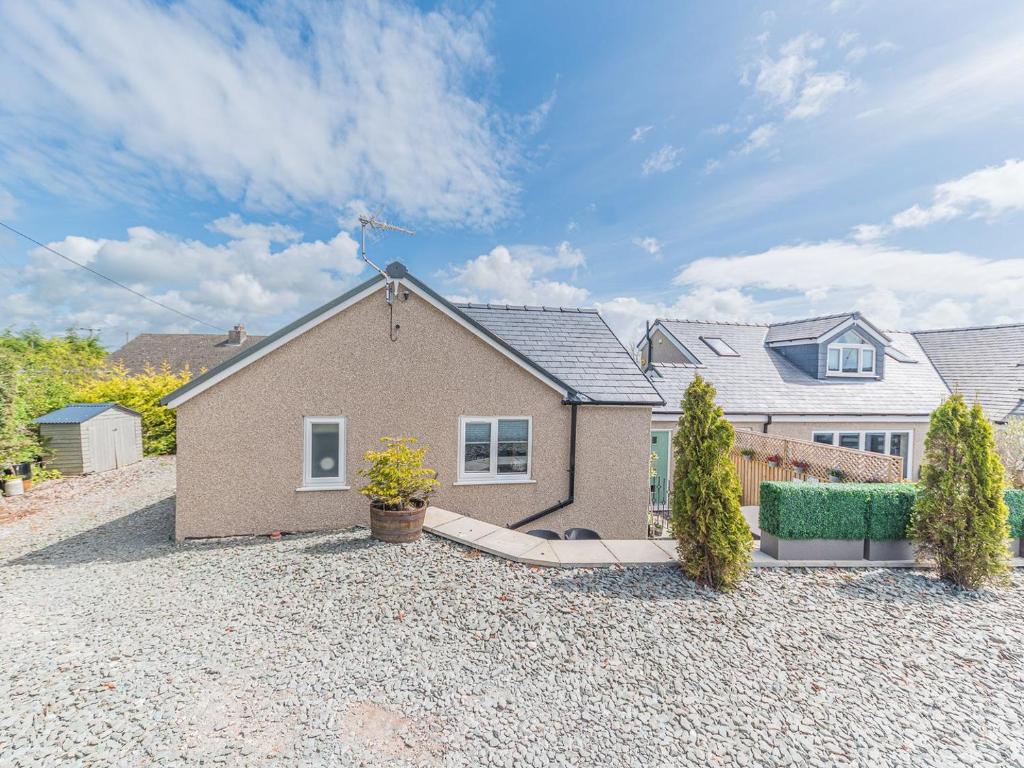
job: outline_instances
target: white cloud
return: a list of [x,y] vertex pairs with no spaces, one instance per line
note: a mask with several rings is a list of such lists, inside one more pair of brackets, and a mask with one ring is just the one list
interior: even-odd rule
[[[1006,317],[1020,317],[1020,296],[1024,294],[1024,259],[988,259],[959,252],[930,253],[887,246],[881,243],[834,241],[779,246],[760,253],[739,256],[702,258],[685,266],[675,278],[675,283],[692,291],[702,288],[767,291],[782,297],[805,299],[808,292],[827,289],[831,308],[838,312],[869,306],[886,315],[891,323],[901,322],[910,327],[927,327],[936,324],[937,304],[943,302],[941,312],[946,320],[954,316],[950,308],[955,304],[971,322],[993,322]],[[807,306],[795,305],[793,316],[798,316]]]
[[681,161],[682,149],[666,144],[646,159],[642,165],[642,172],[645,176],[654,173],[662,173],[670,171],[678,166]]
[[777,126],[772,123],[765,123],[754,129],[748,136],[746,140],[739,150],[740,154],[748,154],[764,147],[773,139],[777,132]]
[[790,40],[781,47],[777,58],[763,57],[759,63],[755,86],[756,90],[776,104],[783,105],[793,101],[798,95],[800,85],[805,75],[813,70],[817,62],[809,56],[810,52],[822,48],[825,40],[810,33],[804,33]]
[[932,204],[926,207],[915,205],[894,215],[891,222],[893,229],[917,228],[941,221],[967,216],[994,218],[1005,213],[1024,210],[1024,161],[1011,159],[1000,166],[990,166],[968,174],[958,179],[940,184],[935,188]]
[[[182,238],[145,227],[131,227],[125,240],[71,236],[49,244],[52,248],[170,306],[225,328],[242,319],[253,328],[271,329],[291,317],[349,289],[364,266],[357,253],[357,243],[344,231],[325,241],[302,240],[302,233],[281,225],[254,225],[232,215],[211,224],[210,229],[229,234],[229,242],[212,245],[199,240]],[[107,344],[123,344],[123,334],[147,331],[209,331],[85,273],[41,248],[34,248],[5,295],[0,288],[0,304],[5,305],[5,321],[16,325],[45,324],[49,317],[57,324],[50,332],[71,325],[102,327]],[[273,248],[286,240],[286,246]]]
[[651,255],[656,257],[661,255],[662,244],[654,237],[647,236],[645,237],[637,237],[633,238],[633,243]]
[[244,221],[238,213],[233,213],[215,220],[206,227],[211,231],[222,233],[234,239],[243,240],[255,240],[281,243],[294,241],[300,239],[303,233],[292,227],[276,223],[267,225]]
[[[0,103],[8,114],[0,144],[0,159],[9,175],[25,177],[57,190],[137,197],[145,189],[155,198],[171,183],[192,190],[206,188],[251,207],[274,210],[333,205],[360,196],[389,205],[406,218],[484,224],[507,217],[515,205],[516,187],[512,179],[519,141],[513,120],[495,112],[485,96],[493,62],[487,47],[487,13],[460,16],[448,10],[423,12],[398,1],[306,4],[266,4],[244,11],[225,1],[161,4],[112,0],[102,3],[17,3],[0,5]],[[539,124],[554,102],[552,97],[527,119],[527,127]]]
[[803,119],[819,115],[823,112],[828,103],[838,95],[851,87],[851,81],[848,75],[842,72],[831,72],[812,75],[806,79],[796,104],[787,113],[787,118],[798,119]]
[[885,233],[885,228],[879,225],[861,224],[854,228],[851,235],[854,240],[862,243],[875,241],[881,239]]
[[568,282],[551,279],[546,275],[559,270],[575,270],[585,264],[584,253],[565,240],[555,248],[531,245],[498,246],[454,269],[449,279],[459,297],[467,301],[554,306],[578,306],[587,302],[589,292]]
[[634,130],[630,138],[630,142],[638,142],[643,140],[648,132],[652,130],[654,126],[648,125],[643,126],[637,126]]
[[535,134],[542,128],[546,121],[557,100],[557,91],[553,90],[547,99],[526,115],[522,120],[523,126],[527,133],[531,134]]

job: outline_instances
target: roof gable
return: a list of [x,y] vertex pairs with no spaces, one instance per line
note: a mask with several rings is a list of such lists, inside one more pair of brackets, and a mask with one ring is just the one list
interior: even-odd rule
[[[592,385],[593,395],[566,382],[556,373],[549,370],[548,364],[571,373],[577,366],[562,363],[558,358],[540,354],[549,348],[529,344],[527,339],[510,333],[508,340],[495,332],[487,323],[451,303],[409,273],[402,264],[395,262],[387,267],[388,278],[410,290],[447,315],[497,351],[512,360],[560,393],[568,402],[613,402],[654,405],[662,402],[655,389],[651,386],[630,356],[599,317],[601,325],[617,346],[620,355],[628,360],[634,374],[629,389],[619,393],[623,396],[614,400],[604,399],[614,388],[610,386],[599,386],[592,380],[579,383]],[[383,275],[376,276],[302,317],[183,386],[160,401],[171,408],[177,406],[247,366],[352,305],[380,290],[386,283]],[[593,368],[608,364],[608,358],[564,362],[589,362]],[[539,362],[526,352],[523,347],[544,358],[548,365]],[[625,375],[607,377],[625,386]]]

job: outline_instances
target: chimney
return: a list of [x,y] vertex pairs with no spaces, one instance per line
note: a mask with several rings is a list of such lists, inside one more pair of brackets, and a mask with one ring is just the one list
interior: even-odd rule
[[236,324],[228,333],[227,343],[230,345],[239,346],[245,342],[247,335],[245,328],[243,324]]

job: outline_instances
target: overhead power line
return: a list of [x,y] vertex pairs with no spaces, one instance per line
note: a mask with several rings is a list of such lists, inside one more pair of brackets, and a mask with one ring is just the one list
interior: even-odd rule
[[1,221],[0,226],[53,254],[86,271],[133,294],[153,304],[187,319],[218,331],[222,331],[222,328],[163,303],[140,292],[98,271],[63,254],[54,249]]

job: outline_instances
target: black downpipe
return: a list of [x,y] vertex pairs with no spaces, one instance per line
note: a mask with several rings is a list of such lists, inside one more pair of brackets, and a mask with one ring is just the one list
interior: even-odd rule
[[769,432],[769,428],[772,423],[772,414],[766,414],[766,419],[763,425],[762,430],[765,435]]
[[572,402],[571,407],[570,442],[569,467],[569,485],[567,498],[549,507],[515,522],[508,524],[507,528],[515,530],[568,506],[574,503],[577,426],[577,412],[578,404]]

